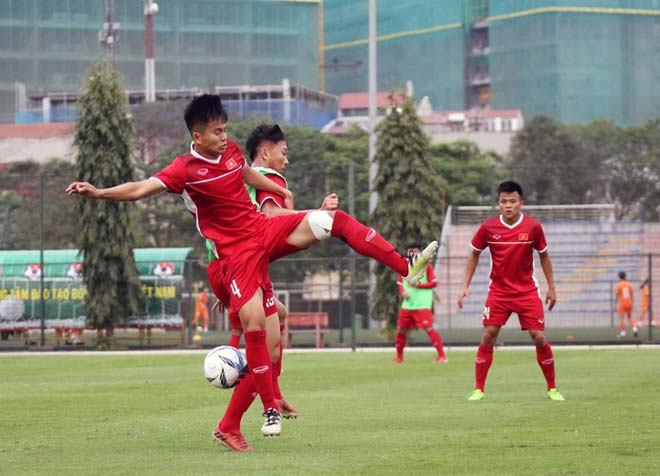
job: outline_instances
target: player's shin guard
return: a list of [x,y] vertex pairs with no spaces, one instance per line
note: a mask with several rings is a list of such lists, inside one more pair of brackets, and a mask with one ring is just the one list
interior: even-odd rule
[[218,425],[218,429],[224,433],[228,433],[236,431],[240,431],[240,425],[242,417],[257,396],[256,389],[254,382],[254,375],[249,372],[241,373],[238,384],[235,388],[227,408],[223,417]]
[[486,378],[493,359],[493,346],[491,345],[480,344],[477,353],[475,361],[475,375],[476,381],[475,388],[484,391]]
[[251,372],[254,376],[254,382],[258,393],[262,401],[265,411],[272,407],[279,411],[279,408],[276,403],[274,398],[273,391],[271,359],[266,340],[266,330],[244,332],[246,344],[246,352],[247,362]]
[[[279,357],[278,361],[273,363],[272,367],[273,383],[274,398],[277,400],[282,400],[283,398],[279,384],[279,377],[281,374],[282,363],[283,349],[283,342],[281,342],[279,349]],[[280,326],[280,334],[283,332],[284,326]]]
[[406,342],[406,333],[404,332],[397,332],[396,336],[395,337],[395,343],[396,353],[397,359],[402,360],[403,358],[403,350],[405,346]]
[[439,357],[445,357],[442,338],[438,332],[434,329],[429,329],[427,333],[432,343],[436,349]]
[[536,348],[537,361],[542,371],[547,383],[547,389],[549,390],[556,387],[555,378],[555,369],[553,352],[549,343],[547,343],[543,346]]
[[408,273],[408,260],[398,254],[394,246],[388,242],[372,228],[366,226],[356,220],[353,217],[338,209],[335,213],[331,232],[331,236],[342,239],[353,249],[360,254],[374,259],[396,271],[399,275],[406,276]]

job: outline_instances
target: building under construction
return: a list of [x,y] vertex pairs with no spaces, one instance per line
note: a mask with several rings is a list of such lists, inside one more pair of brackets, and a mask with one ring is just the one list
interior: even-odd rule
[[[377,0],[378,91],[404,89],[407,81],[412,81],[416,100],[427,96],[434,110],[521,109],[526,119],[543,113],[568,123],[587,123],[602,116],[623,125],[636,124],[658,115],[660,99],[660,0]],[[278,84],[285,78],[303,87],[335,94],[368,90],[368,0],[162,0],[154,20],[156,90],[168,90]],[[78,92],[89,64],[108,54],[114,55],[126,90],[145,90],[145,0],[0,0],[0,120],[14,122],[15,112],[27,108],[26,97],[53,92]],[[113,47],[103,52],[98,38],[117,23]]]

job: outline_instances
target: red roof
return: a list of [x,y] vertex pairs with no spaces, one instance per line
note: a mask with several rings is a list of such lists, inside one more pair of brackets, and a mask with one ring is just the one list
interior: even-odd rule
[[75,123],[71,122],[65,123],[30,124],[0,124],[0,138],[35,138],[56,137],[72,135],[75,133]]
[[[340,110],[349,109],[368,109],[369,105],[369,93],[345,93],[340,96],[339,108]],[[393,93],[379,92],[377,95],[377,108],[385,108],[391,105],[390,97]],[[405,99],[405,95],[401,93],[394,93],[394,97],[396,104],[402,104]]]

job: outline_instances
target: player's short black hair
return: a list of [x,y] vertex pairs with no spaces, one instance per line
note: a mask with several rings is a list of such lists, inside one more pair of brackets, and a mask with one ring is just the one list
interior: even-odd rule
[[498,198],[501,193],[510,193],[517,192],[522,200],[523,196],[523,191],[521,185],[516,182],[512,180],[505,181],[500,183],[497,189]]
[[622,271],[621,270],[618,274],[618,277],[621,279],[626,279],[626,272]]
[[192,99],[185,108],[184,116],[188,131],[192,134],[194,130],[200,127],[205,127],[210,121],[219,119],[227,123],[228,116],[227,112],[222,103],[220,96],[213,94],[203,94]]
[[413,242],[409,242],[407,246],[408,249],[422,249],[422,246],[420,242],[416,241],[411,241]]
[[263,141],[267,141],[275,143],[285,140],[285,136],[278,124],[268,125],[270,124],[261,124],[254,129],[250,134],[248,138],[245,146],[249,156],[253,161],[256,156],[258,148]]

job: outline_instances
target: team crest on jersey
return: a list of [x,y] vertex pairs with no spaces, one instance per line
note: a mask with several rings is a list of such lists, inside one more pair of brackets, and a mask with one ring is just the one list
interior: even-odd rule
[[232,158],[230,158],[226,161],[226,165],[228,169],[233,169],[237,166],[237,162]]
[[39,279],[40,279],[42,273],[42,269],[40,264],[31,264],[29,265],[28,265],[24,274],[24,275],[28,280],[35,281]]
[[202,168],[197,171],[198,174],[202,176],[206,176],[208,174],[209,170],[206,168]]
[[170,276],[174,274],[175,268],[172,262],[166,261],[168,262],[159,262],[154,268],[153,272],[156,276],[163,277]]
[[526,233],[519,233],[518,238],[521,241],[527,241],[529,239],[529,235]]
[[494,234],[493,237],[494,239],[499,240],[501,237],[501,235],[499,234]]

